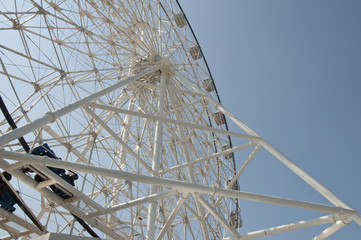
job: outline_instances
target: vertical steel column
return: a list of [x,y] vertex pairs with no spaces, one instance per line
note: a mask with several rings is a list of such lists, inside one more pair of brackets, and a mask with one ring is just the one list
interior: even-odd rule
[[[189,156],[190,156],[189,150],[184,142],[181,142],[181,147],[185,157],[186,164],[188,164],[192,162]],[[200,223],[204,239],[209,240],[209,236],[207,228],[205,221],[200,221]],[[187,167],[190,180],[191,184],[196,182],[193,172],[193,167],[192,165],[188,165]],[[197,212],[202,218],[206,220],[205,215],[203,209],[197,200],[195,202]],[[176,110],[177,107],[178,109],[178,105],[174,94],[170,94],[170,99],[173,106],[174,104]],[[178,130],[180,135],[180,137],[183,141],[185,138],[185,134],[184,134],[180,125],[177,125]],[[181,121],[183,120],[181,116],[178,111],[175,111],[176,120]]]
[[[126,117],[124,121],[124,125],[122,130],[121,137],[122,138],[124,143],[128,144],[128,139],[130,134],[128,129],[129,129],[132,118],[132,116],[130,115],[126,115]],[[110,205],[110,207],[113,207],[119,204],[119,193],[121,189],[114,187],[113,189],[114,195]],[[127,153],[127,150],[123,147],[121,147],[120,157],[118,158],[119,160],[119,166],[121,166],[124,164]],[[111,213],[108,217],[108,221],[107,225],[111,228],[115,229],[115,219],[114,217]],[[132,98],[129,103],[128,108],[129,112],[134,110],[134,99]],[[122,181],[119,179],[115,179],[115,180],[116,187]],[[125,169],[118,169],[123,171]]]
[[181,207],[186,199],[181,197],[178,201],[176,205],[172,211],[169,217],[160,232],[157,238],[157,240],[162,240],[166,232],[171,225],[171,224],[176,216]]
[[213,216],[231,233],[233,238],[238,237],[239,235],[235,228],[230,225],[216,210],[213,206],[200,195],[197,199]]
[[[153,172],[153,176],[159,177],[159,171],[161,159],[162,151],[163,125],[161,121],[156,121],[155,134],[154,142],[153,159],[152,168]],[[156,215],[156,210],[157,204],[155,200],[149,204],[148,214],[147,233],[147,240],[153,240],[155,235]],[[158,106],[157,110],[160,117],[164,111],[164,99],[165,95],[166,77],[162,71],[161,76],[161,81],[160,85],[163,87],[160,90]],[[158,186],[153,184],[152,183],[150,190],[150,195],[158,192]]]

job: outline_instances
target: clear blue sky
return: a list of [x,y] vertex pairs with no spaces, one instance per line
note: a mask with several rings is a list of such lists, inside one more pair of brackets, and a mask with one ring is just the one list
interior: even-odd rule
[[[193,28],[208,62],[223,104],[227,108],[343,200],[357,210],[361,211],[360,171],[361,123],[361,1],[305,0],[247,1],[179,0]],[[242,190],[329,204],[329,203],[307,186],[267,153],[263,152],[252,162],[247,172],[241,179]],[[274,207],[242,201],[244,224],[244,232],[325,215],[293,211],[285,207]],[[353,223],[339,231],[328,239],[360,239],[361,229],[359,225]],[[263,239],[310,239],[325,228],[315,228]],[[231,124],[231,130],[237,130],[235,126]]]

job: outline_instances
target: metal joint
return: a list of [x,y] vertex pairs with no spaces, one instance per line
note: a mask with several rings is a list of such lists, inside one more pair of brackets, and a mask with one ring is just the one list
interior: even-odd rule
[[45,114],[51,117],[51,119],[50,123],[52,123],[56,121],[56,117],[55,117],[54,113],[49,111],[50,112],[48,112]]

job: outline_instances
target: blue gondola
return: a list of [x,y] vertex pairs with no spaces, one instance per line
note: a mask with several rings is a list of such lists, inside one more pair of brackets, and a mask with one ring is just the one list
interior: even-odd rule
[[[66,174],[66,170],[64,169],[52,167],[48,167],[48,168],[60,177],[73,186],[75,186],[74,182],[78,179],[78,175],[76,173],[72,172]],[[58,158],[55,154],[53,150],[51,150],[47,143],[35,148],[31,151],[31,154],[41,156],[46,156],[50,158],[59,159],[61,160],[61,158]],[[72,197],[70,194],[65,192],[57,186],[53,185],[49,186],[55,194],[56,192],[56,194],[64,199]],[[44,177],[39,174],[35,174],[35,179],[37,182],[41,182],[45,180]]]
[[[14,206],[16,203],[15,199],[11,196],[10,191],[11,191],[7,185],[1,177],[0,180],[0,202],[1,208],[2,208],[10,212],[14,212],[16,208]],[[10,181],[12,177],[9,173],[5,172],[4,171],[3,176],[8,181]]]

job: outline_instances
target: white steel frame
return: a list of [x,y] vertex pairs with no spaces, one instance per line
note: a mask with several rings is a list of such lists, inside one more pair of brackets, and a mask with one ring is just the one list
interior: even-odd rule
[[[60,184],[73,193],[76,197],[93,206],[98,212],[89,213],[89,216],[96,216],[103,213],[115,211],[139,204],[151,203],[155,200],[177,193],[173,191],[175,190],[182,195],[191,193],[197,196],[197,200],[213,215],[223,224],[226,229],[232,233],[233,238],[246,239],[252,239],[264,236],[332,222],[336,223],[324,232],[313,239],[323,239],[353,220],[360,223],[360,214],[346,205],[336,196],[332,194],[324,187],[298,167],[290,160],[281,155],[286,166],[290,166],[294,168],[297,175],[306,181],[312,184],[316,190],[323,194],[326,198],[335,203],[335,206],[330,206],[287,199],[218,188],[192,183],[179,182],[174,180],[162,179],[156,175],[153,177],[129,173],[118,170],[105,169],[76,163],[61,161],[44,157],[40,157],[3,150],[0,153],[0,157],[4,159],[15,160],[27,164],[34,164],[52,178],[54,182]],[[301,222],[258,231],[244,235],[240,235],[220,216],[216,213],[214,208],[200,195],[195,193],[202,193],[262,202],[331,213],[331,215]],[[160,193],[152,192],[146,197],[106,209],[93,202],[86,196],[61,179],[52,172],[41,166],[49,166],[67,169],[75,171],[112,177],[130,181],[138,181],[153,185],[151,186],[165,186],[175,189],[173,190]],[[35,121],[8,133],[0,137],[0,143],[9,142],[38,128],[40,123],[44,125],[51,122],[64,115],[72,112],[77,107],[95,106],[89,103],[89,99],[95,99],[108,92],[106,88],[102,93],[98,93],[91,95],[86,99],[81,100],[70,106],[67,106],[55,112],[46,114],[41,118]],[[2,160],[0,164],[1,168],[6,169],[16,177],[42,193],[60,205],[78,214],[84,218],[88,218],[69,204],[67,204],[57,196],[44,188],[47,186],[44,182],[37,184],[18,170],[18,162],[9,165],[6,161]],[[247,145],[257,145],[270,149],[277,157],[280,153],[257,134],[247,128],[248,131],[253,133],[252,139],[256,139],[255,143]],[[159,234],[158,238],[164,236],[165,232],[165,227],[169,227],[177,212],[187,197],[181,197],[178,201],[165,226]],[[208,102],[212,103],[216,103],[216,107],[232,120],[239,125],[243,126],[245,125],[232,115],[221,105],[208,96]],[[122,237],[107,231],[98,221],[95,226],[109,236],[119,239]],[[17,217],[13,214],[7,213],[8,219],[21,224],[22,220],[13,220]],[[124,82],[128,82],[135,81],[139,76],[132,77]],[[236,148],[216,154],[225,154],[238,149]],[[33,226],[28,231],[35,232],[40,232]],[[184,81],[191,84],[189,80],[182,76],[181,77]],[[209,156],[196,163],[205,161],[209,158],[214,156]],[[180,167],[186,167],[193,163],[187,163]],[[241,168],[236,178],[241,174],[244,168]],[[148,224],[148,228],[151,227],[155,228],[153,224]],[[152,71],[158,70],[158,67],[153,67]],[[193,88],[205,95],[207,94],[195,88]],[[110,88],[115,90],[115,85]],[[153,172],[157,172],[153,166]],[[237,148],[244,148],[244,145]]]
[[[17,102],[11,108],[11,114],[20,128],[10,129],[5,121],[0,122],[0,168],[10,173],[22,184],[21,195],[33,194],[34,202],[31,206],[48,231],[87,236],[86,232],[77,225],[71,213],[84,220],[103,238],[116,239],[252,239],[325,224],[333,224],[313,238],[325,239],[352,221],[361,225],[361,215],[284,155],[220,104],[216,91],[208,92],[202,85],[202,79],[212,78],[200,51],[197,60],[189,51],[197,42],[189,26],[177,26],[173,19],[176,13],[183,14],[176,1],[118,1],[105,0],[97,2],[89,0],[82,1],[53,2],[45,0],[40,5],[31,0],[21,11],[14,0],[13,12],[5,8],[1,13],[0,31],[19,34],[23,49],[18,49],[10,44],[0,42],[1,75],[5,76],[10,87],[4,95],[7,101]],[[247,192],[236,189],[240,176],[262,148],[267,151],[333,204],[327,205]],[[324,216],[247,233],[242,233],[229,223],[229,216],[240,200],[252,201],[328,213]],[[44,233],[17,212],[11,213],[0,208],[0,228],[9,234],[1,239],[11,239],[36,236]],[[18,146],[17,139],[21,137],[27,139],[31,149],[46,142],[63,160],[27,154]],[[80,177],[75,187],[46,167],[55,167],[77,172]],[[220,112],[240,128],[236,131],[229,131],[227,125],[218,123],[212,117]],[[35,173],[23,172],[23,167],[33,166],[49,179],[39,183],[34,178]],[[62,199],[48,187],[55,184],[73,195],[70,199]],[[246,151],[250,154],[245,160],[236,160],[242,165],[236,170],[233,154],[239,151]],[[48,43],[44,49],[51,49],[55,54],[46,54],[39,45],[41,41]],[[243,144],[233,147],[229,137],[241,139]],[[16,224],[19,229],[12,227],[6,223]],[[46,26],[37,26],[35,20]],[[29,85],[34,89],[27,92]],[[229,148],[222,148],[229,143]]]

